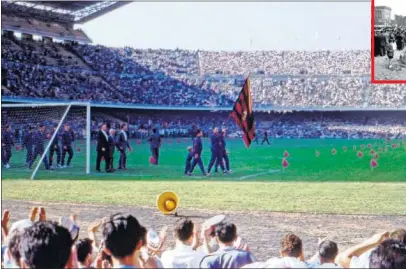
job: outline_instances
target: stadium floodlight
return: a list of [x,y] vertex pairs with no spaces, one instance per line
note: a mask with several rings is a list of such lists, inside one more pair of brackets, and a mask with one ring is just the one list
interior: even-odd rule
[[[38,172],[43,172],[44,177],[58,178],[58,174],[65,173],[71,173],[90,174],[91,116],[90,118],[91,108],[90,103],[38,103],[22,104],[2,104],[2,137],[6,133],[5,125],[11,126],[8,135],[9,139],[2,143],[2,164],[4,167],[3,172],[4,176],[11,177],[24,178],[29,177],[34,180],[37,176]],[[69,134],[69,137],[73,138],[73,142],[70,147],[64,147],[63,142],[63,136],[64,132]],[[44,130],[40,134],[40,125],[44,126]],[[68,163],[70,154],[74,157]],[[45,172],[45,168],[51,168],[50,171]],[[53,166],[46,167],[45,162]],[[56,138],[58,141],[57,146],[54,144]],[[69,126],[69,130],[65,130],[65,126]],[[41,142],[41,137],[45,139]]]

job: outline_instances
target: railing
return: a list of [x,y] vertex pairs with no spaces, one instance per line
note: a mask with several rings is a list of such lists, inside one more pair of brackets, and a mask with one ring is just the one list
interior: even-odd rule
[[[364,107],[299,107],[289,106],[285,107],[269,105],[262,105],[254,104],[254,110],[266,112],[269,111],[287,112],[294,111],[406,111],[406,105],[401,107],[378,107],[374,106]],[[90,102],[90,107],[97,107],[114,108],[133,109],[156,110],[174,110],[197,111],[232,111],[232,106],[224,106],[220,107],[216,106],[178,106],[172,105],[168,106],[141,104],[111,103]],[[2,96],[2,102],[17,103],[39,104],[40,103],[66,103],[67,100],[44,98],[34,98],[16,97]],[[74,104],[79,105],[85,105],[89,103],[88,101],[75,101]]]

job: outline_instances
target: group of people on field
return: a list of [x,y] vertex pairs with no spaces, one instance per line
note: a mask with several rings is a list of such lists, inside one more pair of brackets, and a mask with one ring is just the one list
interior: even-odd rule
[[210,138],[211,144],[211,158],[206,173],[201,157],[202,157],[203,145],[201,137],[203,136],[203,132],[200,128],[196,132],[196,137],[194,138],[193,147],[188,147],[188,154],[186,159],[185,172],[184,170],[185,175],[191,176],[197,164],[204,176],[211,176],[211,169],[215,166],[215,172],[218,172],[219,165],[224,174],[231,172],[229,160],[228,156],[228,152],[226,149],[226,143],[225,139],[226,133],[226,129],[222,129],[220,133],[218,128],[215,127],[212,134]]
[[[49,161],[47,154],[44,155],[43,162],[46,170],[70,167],[73,156],[73,146],[72,144],[75,140],[75,135],[69,124],[64,124],[64,129],[62,133],[57,133],[57,126],[54,126],[52,132],[48,134],[44,124],[39,124],[37,131],[30,125],[24,135],[22,141],[22,148],[26,149],[25,167],[31,169],[37,157],[41,158],[46,148],[47,140],[53,137],[49,151]],[[12,150],[15,145],[14,136],[10,125],[6,125],[5,130],[2,134],[1,159],[3,167],[7,168],[11,168],[11,164]],[[65,159],[67,153],[69,155],[65,166]],[[54,165],[54,153],[56,156],[56,165]],[[21,148],[16,146],[18,151]]]
[[[106,172],[111,173],[115,171],[114,164],[114,156],[116,147],[120,154],[118,165],[118,170],[127,170],[127,151],[132,153],[132,148],[129,141],[128,126],[126,123],[123,123],[119,131],[113,128],[108,128],[108,124],[103,123],[100,128],[97,139],[97,146],[96,171],[101,173],[101,169],[100,165],[103,158],[105,162],[105,168]],[[151,164],[157,165],[159,161],[159,148],[161,147],[162,141],[161,137],[155,128],[152,131],[152,135],[148,139],[149,144],[150,142],[151,156],[152,159]]]

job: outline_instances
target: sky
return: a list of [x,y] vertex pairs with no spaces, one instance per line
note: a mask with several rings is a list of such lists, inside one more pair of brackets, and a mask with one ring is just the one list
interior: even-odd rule
[[392,9],[391,16],[393,20],[394,16],[395,15],[401,15],[406,16],[406,1],[404,0],[375,0],[374,6],[387,6],[391,8]]
[[310,2],[304,3],[280,2],[134,2],[80,26],[96,44],[117,47],[131,46],[137,48],[152,48],[204,50],[244,51],[261,50],[315,50],[326,49],[333,50],[370,49],[370,2],[338,2],[322,3]]

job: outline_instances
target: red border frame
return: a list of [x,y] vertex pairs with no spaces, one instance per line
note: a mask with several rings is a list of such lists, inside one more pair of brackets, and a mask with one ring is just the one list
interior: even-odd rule
[[375,59],[374,52],[375,45],[374,42],[374,24],[375,26],[374,12],[375,0],[371,0],[371,80],[372,84],[406,84],[406,80],[375,80],[375,74],[374,57]]

